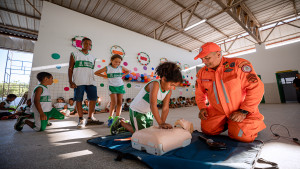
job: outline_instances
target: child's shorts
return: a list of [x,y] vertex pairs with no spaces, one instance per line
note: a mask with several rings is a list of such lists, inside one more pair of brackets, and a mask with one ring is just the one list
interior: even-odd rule
[[109,95],[112,94],[125,94],[125,92],[126,94],[124,85],[120,86],[109,86]]
[[134,131],[139,130],[153,126],[153,120],[154,116],[153,116],[152,112],[149,112],[145,114],[144,113],[140,113],[136,111],[133,111],[130,107],[129,110],[130,121],[134,130]]
[[54,108],[52,108],[52,110],[48,112],[44,112],[44,113],[47,117],[47,120],[40,120],[40,116],[39,112],[34,112],[34,121],[35,121],[34,123],[35,127],[33,129],[36,131],[43,131],[45,130],[48,123],[49,118],[62,119],[64,119],[65,118],[63,114],[58,111]]
[[87,99],[90,101],[96,101],[97,99],[97,87],[93,85],[80,85],[78,86],[76,87],[78,88],[74,88],[74,101],[77,101],[82,102],[83,100],[84,92],[88,93],[87,94]]

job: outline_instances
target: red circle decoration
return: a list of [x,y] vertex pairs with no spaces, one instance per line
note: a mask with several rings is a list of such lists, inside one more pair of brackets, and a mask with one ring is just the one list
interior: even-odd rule
[[[72,46],[79,50],[83,49],[82,48],[82,47],[81,43],[83,38],[88,38],[84,36],[76,36],[71,39],[72,41]],[[90,48],[89,50],[91,50]],[[92,46],[91,47],[92,49]]]
[[111,54],[112,55],[117,54],[124,58],[125,54],[125,53],[124,49],[117,45],[113,45],[115,46],[112,46],[110,50]]
[[137,58],[138,62],[142,65],[147,66],[150,62],[150,58],[148,54],[144,52],[140,52],[139,54],[138,52]]
[[65,87],[64,90],[65,91],[69,91],[69,87]]

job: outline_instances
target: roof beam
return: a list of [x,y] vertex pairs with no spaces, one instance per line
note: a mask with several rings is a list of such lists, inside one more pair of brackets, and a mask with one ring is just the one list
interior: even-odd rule
[[239,0],[239,1],[230,6],[228,6],[224,9],[223,9],[215,14],[205,19],[207,19],[208,20],[213,18],[223,13],[224,12],[226,12],[231,9],[237,6],[242,2],[246,0]]
[[283,23],[297,28],[300,28],[300,26],[295,25],[287,22],[283,22],[282,20]]
[[169,23],[166,24],[177,31],[177,32],[174,33],[169,36],[164,38],[163,40],[162,38],[162,41],[166,40],[172,37],[173,36],[174,36],[179,33],[180,33],[192,39],[201,43],[206,43],[188,34],[183,32],[185,30],[183,29],[178,29],[174,27],[174,26]]
[[[0,32],[0,35],[11,37],[13,37],[27,40],[36,41],[38,40],[36,39],[30,38],[22,36],[19,36],[11,34]],[[0,47],[1,48],[2,48],[4,47]]]
[[[214,26],[208,21],[206,21],[206,25],[207,24],[214,29],[220,33],[228,38],[230,36],[227,35],[219,29]],[[175,0],[171,0],[173,3],[179,6],[184,9],[186,8],[181,4]],[[203,18],[198,15],[194,13],[193,14],[194,16],[201,20],[203,20]],[[182,20],[182,13],[179,14],[181,14],[180,18],[181,16],[181,22]],[[190,8],[189,10],[188,8],[188,12],[191,12]],[[183,26],[182,27],[183,29]]]
[[269,33],[263,42],[266,42],[269,37],[274,30],[277,26],[279,23],[278,21],[276,24]]
[[24,33],[38,36],[38,32],[36,31],[25,29],[20,27],[10,26],[2,24],[0,24],[0,27],[11,30]]
[[[256,25],[255,25],[254,21],[247,18],[248,17],[242,17],[249,14],[247,12],[243,10],[241,6],[238,6],[231,11],[229,10],[226,11],[226,13],[232,17],[249,35],[254,38],[257,43],[262,43],[261,37],[260,36],[259,27]],[[220,0],[214,0],[221,8],[225,9],[228,7]],[[233,11],[237,11],[235,12],[231,12]]]
[[[184,26],[185,29],[189,23],[189,22],[195,11],[199,4],[200,3],[195,3],[195,4],[191,12],[190,13],[190,14]],[[188,10],[187,9],[187,11],[188,11]]]
[[261,27],[261,24],[259,22],[250,10],[246,5],[244,2],[240,2],[242,3],[240,5],[244,12],[247,13],[247,14],[250,18],[253,22],[254,20],[254,23],[258,26],[256,27]]
[[290,0],[292,3],[295,15],[297,17],[298,14],[296,6],[295,0]]
[[[177,31],[177,32],[182,34],[188,37],[198,41],[202,43],[203,43],[203,42],[194,37],[191,36],[185,33],[184,33],[176,28],[170,24],[166,22],[162,22],[155,19],[149,16],[139,12],[134,9],[131,8],[118,2],[114,0],[108,0],[111,2],[127,9],[144,17],[150,20],[157,22],[158,23],[162,25],[159,27],[164,26],[165,23],[167,23],[166,26],[167,26],[173,30]],[[195,3],[199,3],[199,1],[198,1]],[[154,32],[153,30],[151,33]],[[157,29],[160,27],[156,28]]]
[[[177,17],[180,17],[180,20],[181,18],[181,15],[180,14],[184,12],[193,7],[194,10],[200,2],[199,0],[197,1],[193,4],[192,4],[188,7],[187,7],[179,12],[179,13],[175,15],[166,21],[162,23],[161,21],[160,23],[161,25],[156,28],[148,34],[146,35],[150,36],[154,31],[154,35],[155,33],[160,27],[164,26],[164,25],[166,22],[169,27],[170,28],[171,28],[176,31],[176,32],[161,40],[163,41],[169,39],[169,38],[174,36],[179,33],[184,35],[188,37],[201,43],[206,43],[186,33],[184,33],[184,29],[185,27],[188,23],[189,19],[188,20],[183,27],[184,28],[177,28],[170,23],[170,21]],[[182,20],[179,21],[183,22],[182,21]],[[156,37],[155,35],[154,37]]]
[[[238,37],[237,35],[234,40],[231,44],[227,50],[225,48],[225,52],[229,52],[229,51],[233,45],[236,41]],[[225,43],[224,44],[225,46]]]
[[227,6],[231,6],[233,4],[234,0],[227,0]]
[[0,10],[3,11],[16,14],[19,15],[20,15],[30,18],[38,20],[40,20],[40,17],[36,17],[36,16],[29,15],[15,11],[8,9],[7,9],[0,7]]
[[27,4],[28,2],[30,6],[38,13],[39,13],[40,17],[41,15],[41,14],[39,10],[28,0],[26,0]]

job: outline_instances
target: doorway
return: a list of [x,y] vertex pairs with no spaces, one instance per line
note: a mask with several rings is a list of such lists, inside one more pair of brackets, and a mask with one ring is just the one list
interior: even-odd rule
[[294,103],[298,102],[297,99],[297,93],[295,88],[293,85],[293,81],[295,78],[298,71],[286,70],[288,71],[284,71],[276,72],[276,78],[279,92],[281,103]]

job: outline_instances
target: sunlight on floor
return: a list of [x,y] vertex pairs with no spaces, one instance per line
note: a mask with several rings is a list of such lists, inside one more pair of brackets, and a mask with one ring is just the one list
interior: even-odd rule
[[299,145],[292,142],[290,143],[285,143],[273,142],[269,142],[271,143],[266,143],[263,147],[260,157],[260,158],[264,158],[266,160],[274,162],[281,161],[285,161],[285,163],[278,164],[279,166],[279,168],[299,168],[298,163],[300,160],[300,155],[299,157],[300,151],[300,147]]
[[53,143],[54,146],[62,146],[74,144],[82,143],[83,142],[76,141],[75,142],[71,142],[57,143]]
[[75,127],[77,126],[77,122],[75,121],[67,121],[67,118],[66,120],[56,121],[50,121],[52,124],[52,126],[46,128],[48,129],[46,130],[56,128],[71,127]]
[[91,151],[87,150],[81,150],[83,151],[79,151],[68,153],[58,155],[59,158],[63,159],[67,159],[77,157],[86,155],[93,154]]
[[69,131],[57,133],[52,133],[48,134],[49,140],[50,143],[52,144],[57,142],[66,141],[74,140],[78,139],[87,138],[91,138],[91,136],[96,135],[98,133],[90,129],[82,129],[80,130]]

